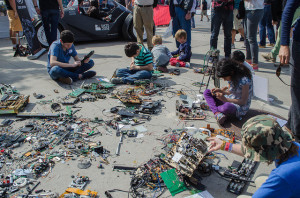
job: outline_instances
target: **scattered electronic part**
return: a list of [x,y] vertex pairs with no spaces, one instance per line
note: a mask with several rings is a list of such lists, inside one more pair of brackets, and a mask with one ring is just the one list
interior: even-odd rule
[[124,92],[123,93],[119,92],[114,95],[123,103],[126,104],[140,104],[142,103],[142,99],[135,93],[134,89],[129,89]]
[[176,115],[180,118],[178,119],[187,120],[202,120],[206,118],[206,117],[201,107],[197,107],[193,102],[193,100],[186,95],[180,95],[180,99],[182,100],[176,100]]
[[159,113],[161,105],[161,100],[156,101],[148,100],[143,100],[143,101],[138,110],[136,111],[138,112],[146,114],[155,114]]
[[255,170],[256,167],[258,162],[245,158],[244,159],[241,163],[237,161],[233,161],[232,166],[230,166],[230,169],[229,169],[224,172],[224,176],[229,177],[233,178],[232,179],[229,183],[227,187],[227,190],[232,193],[239,195],[243,192],[244,188],[249,180],[250,180],[252,174],[254,174]]
[[85,176],[75,176],[75,178],[74,178],[69,186],[71,188],[77,188],[83,190],[89,181],[89,177]]
[[207,152],[207,148],[208,148],[207,144],[201,139],[197,139],[185,132],[182,132],[182,133],[179,139],[173,147],[166,156],[166,162],[171,166],[175,168],[181,172],[181,173],[190,177],[194,174],[193,173],[197,168],[200,163],[203,159]]
[[20,92],[10,85],[4,84],[0,84],[0,99],[1,97],[0,106],[0,115],[7,114],[16,114],[20,112],[26,107],[29,102],[29,95],[27,96],[19,94],[19,93]]

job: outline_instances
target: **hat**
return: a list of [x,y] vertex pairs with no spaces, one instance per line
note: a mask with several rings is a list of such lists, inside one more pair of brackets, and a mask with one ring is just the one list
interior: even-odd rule
[[292,135],[286,131],[283,131],[277,121],[269,116],[265,115],[258,115],[248,120],[243,126],[241,131],[242,139],[242,150],[245,157],[255,161],[265,162],[266,161],[273,161],[277,158],[284,153],[288,151],[292,144]]

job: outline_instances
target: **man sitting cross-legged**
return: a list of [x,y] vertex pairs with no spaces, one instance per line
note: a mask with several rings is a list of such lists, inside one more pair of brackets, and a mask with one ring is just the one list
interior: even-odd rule
[[[94,66],[94,60],[86,59],[82,65],[81,61],[77,55],[77,53],[73,44],[74,40],[74,36],[72,32],[68,30],[61,31],[60,39],[52,43],[49,49],[48,56],[48,61],[47,70],[50,76],[53,80],[57,80],[60,82],[67,84],[72,84],[73,81],[84,79],[91,78],[96,75],[96,71],[87,71]],[[70,57],[73,57],[75,61],[73,64],[69,63]]]

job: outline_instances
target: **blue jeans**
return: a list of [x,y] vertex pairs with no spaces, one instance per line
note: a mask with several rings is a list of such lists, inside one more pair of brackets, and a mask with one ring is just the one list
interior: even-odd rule
[[[178,7],[175,7],[175,12],[176,14],[174,18],[173,19],[173,37],[179,29],[184,29],[187,33],[187,41],[188,45],[191,45],[191,20],[186,20],[185,17],[186,13],[185,12],[182,8]],[[176,44],[177,48],[178,48],[180,44],[176,39]]]
[[60,11],[58,10],[52,9],[48,9],[50,10],[41,10],[41,13],[43,25],[45,31],[45,35],[49,46],[51,45],[53,41],[57,40],[57,33],[58,23],[60,15]]
[[194,15],[191,19],[191,24],[192,28],[195,28],[195,24]]
[[271,5],[264,5],[264,12],[263,17],[260,22],[259,25],[260,44],[260,45],[265,46],[266,44],[266,28],[268,33],[268,38],[271,44],[275,44],[275,35],[274,28],[272,24],[272,20]]
[[300,73],[300,42],[293,40],[292,49],[292,59],[291,64],[292,62],[293,66],[291,66],[291,95],[292,103],[289,112],[287,127],[299,138],[300,138],[300,77],[299,79]]
[[116,73],[116,74],[117,77],[121,77],[124,83],[126,84],[128,83],[133,84],[135,80],[144,79],[150,79],[152,76],[151,72],[144,70],[138,70],[122,69],[118,69]]
[[225,57],[230,57],[231,53],[231,44],[232,36],[231,32],[233,28],[233,11],[226,10],[222,9],[218,10],[212,10],[211,25],[211,29],[210,48],[213,49],[217,49],[218,39],[221,24],[223,24],[224,32],[224,47]]
[[79,77],[78,79],[79,74],[83,74],[86,71],[90,69],[94,66],[94,62],[95,61],[91,60],[87,63],[85,63],[81,66],[74,68],[64,68],[57,66],[55,66],[51,67],[50,71],[48,72],[50,76],[53,80],[57,80],[59,78],[64,78],[71,77],[73,81],[75,81],[79,79]]
[[258,64],[258,52],[257,33],[258,25],[260,21],[263,16],[263,9],[258,9],[260,10],[246,10],[244,23],[245,22],[244,28],[245,32],[245,36],[246,54],[246,60],[252,60],[253,65],[254,64]]

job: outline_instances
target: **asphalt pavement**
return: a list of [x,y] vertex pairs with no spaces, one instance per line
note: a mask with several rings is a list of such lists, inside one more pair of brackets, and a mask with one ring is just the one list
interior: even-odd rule
[[[154,99],[165,99],[164,106],[161,113],[153,117],[151,121],[144,124],[148,131],[140,140],[134,141],[128,138],[122,145],[120,156],[113,156],[109,158],[110,164],[99,170],[96,166],[96,162],[88,169],[83,170],[77,168],[77,161],[71,161],[64,163],[57,163],[52,172],[46,177],[40,179],[41,183],[40,188],[54,190],[62,194],[71,181],[71,175],[81,174],[89,176],[91,181],[87,189],[96,190],[102,198],[106,190],[115,189],[129,190],[130,175],[120,172],[112,171],[112,165],[137,166],[147,161],[155,155],[161,153],[162,143],[156,139],[165,135],[164,129],[170,128],[174,129],[186,126],[204,127],[208,124],[217,128],[216,121],[213,116],[212,112],[208,112],[208,118],[202,121],[180,122],[175,114],[175,102],[179,96],[163,96],[155,96]],[[33,93],[43,94],[47,100],[55,99],[65,96],[84,82],[75,82],[72,86],[59,84],[50,78],[46,70],[47,55],[45,54],[37,60],[29,60],[24,57],[13,57],[13,53],[10,40],[6,38],[0,40],[0,82],[13,85],[24,94],[31,95],[29,104],[25,111],[38,112],[50,112],[50,108],[46,105],[35,104],[39,100],[32,97]],[[76,50],[81,58],[90,51],[95,50],[93,57],[95,64],[94,69],[97,73],[97,77],[105,77],[110,78],[116,68],[123,68],[129,66],[131,60],[124,54],[124,45],[128,42],[121,39],[115,40],[75,43]],[[271,48],[260,49],[259,62],[259,70],[256,75],[267,78],[269,87],[268,91],[269,101],[264,101],[256,98],[252,100],[251,108],[268,111],[281,116],[287,119],[289,107],[291,103],[290,89],[276,77],[274,64],[265,62],[260,53],[269,52]],[[209,49],[210,31],[210,22],[200,22],[200,15],[195,15],[196,28],[192,30],[192,52],[191,67],[196,68],[201,67],[206,53]],[[181,90],[187,93],[190,97],[195,98],[198,93],[199,88],[192,85],[193,82],[198,82],[202,80],[203,75],[195,73],[190,68],[180,68],[182,75],[177,76],[166,74],[159,80],[174,90]],[[118,100],[108,98],[92,103],[81,103],[82,109],[77,115],[88,118],[100,117],[105,118],[101,111],[119,105]],[[211,175],[203,178],[202,182],[214,197],[218,198],[237,197],[225,190],[229,182],[215,173]],[[119,137],[103,135],[100,139],[105,148],[114,153],[119,141]],[[228,167],[234,159],[242,162],[242,158],[230,153],[223,152],[228,159],[222,157],[219,166]],[[260,164],[253,178],[261,174],[269,174],[275,165]],[[167,46],[171,51],[176,49],[174,38],[170,37],[163,40],[163,44]],[[281,76],[285,82],[290,82],[289,68],[283,68]],[[223,34],[220,30],[218,47],[223,58]],[[243,193],[250,195],[255,191],[255,186],[251,183]],[[163,35],[167,27],[156,27],[157,34]],[[235,42],[236,48],[246,52],[242,42]],[[112,197],[127,197],[127,193],[115,192]],[[190,192],[186,191],[175,196],[180,197],[188,196]],[[96,79],[88,79],[85,83],[96,82]],[[171,197],[170,193],[166,192],[162,197]],[[55,88],[60,93],[54,93]],[[208,86],[212,88],[213,82]],[[240,35],[236,35],[239,41]],[[0,117],[1,121],[6,117]],[[225,86],[225,82],[220,82]]]

